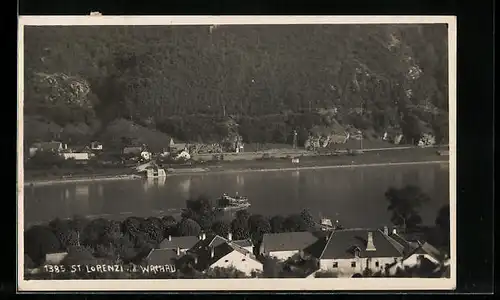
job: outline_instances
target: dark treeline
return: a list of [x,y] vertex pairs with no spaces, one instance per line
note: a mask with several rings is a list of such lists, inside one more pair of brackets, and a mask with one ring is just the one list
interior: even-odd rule
[[[292,129],[298,130],[302,142],[313,127],[339,124],[364,130],[367,136],[380,136],[383,132],[393,129],[403,131],[407,139],[416,138],[424,131],[432,131],[441,142],[447,139],[448,104],[447,85],[447,28],[443,25],[288,25],[284,26],[223,26],[212,29],[207,26],[183,26],[29,27],[25,28],[25,114],[42,117],[47,129],[33,128],[32,139],[43,138],[43,132],[63,128],[65,133],[74,139],[101,135],[110,121],[126,119],[147,128],[165,133],[186,141],[216,141],[228,134],[228,116],[237,122],[237,130],[246,142],[289,142]],[[327,118],[321,109],[334,110]]]
[[148,218],[130,217],[122,221],[110,220],[102,218],[91,220],[77,216],[68,220],[55,219],[46,225],[38,225],[31,227],[25,231],[25,253],[29,259],[25,264],[32,267],[43,264],[47,253],[65,252],[72,253],[67,260],[77,261],[81,259],[89,261],[98,261],[110,263],[140,263],[148,252],[155,247],[164,239],[169,236],[197,236],[201,233],[213,233],[227,238],[229,232],[233,232],[233,239],[251,239],[254,244],[258,246],[264,233],[291,231],[306,231],[313,228],[315,224],[309,212],[305,210],[299,214],[286,217],[278,216],[269,218],[256,214],[252,215],[246,211],[238,211],[231,221],[215,213],[206,197],[202,196],[200,198],[188,201],[188,206],[179,221],[171,215],[160,218],[152,217]]
[[[252,214],[244,210],[238,212],[230,219],[216,213],[207,197],[202,196],[187,201],[187,207],[183,212],[181,218],[177,219],[172,216],[143,218],[130,217],[122,221],[103,219],[91,220],[79,217],[68,220],[56,219],[46,225],[39,225],[28,228],[24,234],[25,268],[30,269],[44,264],[46,253],[68,252],[61,265],[87,264],[142,264],[148,252],[169,236],[197,236],[201,233],[213,233],[225,237],[231,232],[234,240],[251,239],[254,245],[254,254],[258,256],[258,250],[264,234],[269,233],[308,231],[319,231],[317,224],[307,208],[295,215],[267,217],[259,214]],[[418,215],[418,208],[430,199],[418,187],[408,186],[401,189],[390,188],[386,194],[389,205],[388,209],[401,218],[392,217],[392,222],[407,232],[418,232],[421,219]],[[448,205],[441,208],[437,213],[435,229],[424,231],[424,239],[449,254],[450,228],[450,211]],[[263,258],[265,277],[303,276],[304,266],[290,273],[286,267],[295,262],[280,263],[274,260]],[[226,276],[233,277],[244,276],[236,270],[213,270],[203,276],[215,277]],[[407,269],[400,272],[399,277],[409,273],[416,277],[422,269]],[[180,273],[161,275],[177,278],[187,275],[185,271]],[[365,276],[386,276],[382,274],[365,274]],[[85,274],[81,276],[99,276],[96,272],[94,275]],[[317,276],[333,276],[321,273]]]

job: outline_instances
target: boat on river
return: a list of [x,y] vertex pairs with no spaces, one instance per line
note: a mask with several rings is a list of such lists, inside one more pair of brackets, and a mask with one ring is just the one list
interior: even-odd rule
[[239,196],[237,192],[235,196],[230,196],[225,193],[224,193],[219,200],[220,203],[237,204],[241,204],[248,203],[248,198],[244,196]]
[[247,209],[250,205],[250,204],[247,197],[241,196],[240,197],[237,193],[235,196],[230,196],[226,194],[223,194],[217,201],[216,210],[223,211],[235,211]]

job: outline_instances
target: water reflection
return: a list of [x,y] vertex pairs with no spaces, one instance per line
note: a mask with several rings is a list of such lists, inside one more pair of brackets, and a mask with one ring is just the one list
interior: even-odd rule
[[144,180],[143,187],[144,191],[147,192],[152,189],[155,188],[157,189],[162,187],[164,186],[166,181],[166,177],[159,177],[157,178],[147,178]]
[[183,198],[188,199],[190,194],[192,182],[192,178],[190,177],[188,177],[179,182],[179,188],[180,192],[183,196]]
[[244,182],[244,176],[241,174],[237,174],[236,177],[236,183],[239,188],[241,188],[244,184],[245,180]]
[[287,172],[242,173],[238,174],[217,174],[171,177],[167,185],[165,178],[81,184],[65,184],[35,187],[29,192],[24,193],[25,201],[25,222],[34,222],[50,220],[56,217],[70,217],[76,214],[84,215],[99,214],[119,215],[123,212],[148,215],[154,210],[163,211],[185,207],[185,200],[203,194],[213,198],[219,197],[223,192],[248,196],[251,202],[250,212],[270,216],[278,214],[287,215],[299,212],[306,207],[316,216],[320,213],[333,218],[337,213],[346,226],[376,226],[383,225],[390,220],[390,214],[387,210],[387,201],[384,195],[389,186],[401,187],[408,183],[420,186],[431,196],[432,202],[423,209],[422,216],[425,222],[434,222],[436,212],[442,204],[448,202],[449,187],[447,170],[437,165],[421,166],[354,168],[319,170],[294,170]]

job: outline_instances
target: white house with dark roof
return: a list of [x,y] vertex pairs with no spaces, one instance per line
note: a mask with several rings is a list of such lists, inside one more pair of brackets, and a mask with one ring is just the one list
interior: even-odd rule
[[340,277],[351,277],[354,275],[360,276],[367,268],[374,273],[378,271],[384,272],[386,267],[399,262],[404,258],[405,246],[400,244],[385,232],[381,230],[365,229],[344,229],[333,231],[323,239],[319,239],[317,243],[308,248],[306,251],[319,260],[319,270],[336,272]]
[[[242,242],[240,241],[232,241],[231,234],[226,238],[216,235],[211,235],[201,234],[199,242],[189,250],[187,252],[194,260],[193,267],[199,271],[206,271],[211,268],[219,267],[224,268],[232,267],[244,273],[249,276],[254,272],[263,272],[263,266],[261,262],[256,259],[252,252],[240,246],[236,242]],[[242,244],[247,245],[247,243]]]
[[448,258],[432,245],[426,242],[420,244],[416,247],[411,247],[411,250],[407,253],[405,255],[401,261],[390,266],[388,270],[390,274],[396,274],[399,268],[403,270],[408,267],[418,267],[424,265],[430,265],[435,266],[435,268],[445,265]]
[[318,241],[318,237],[310,232],[286,232],[284,233],[267,233],[263,235],[263,239],[259,250],[259,254],[265,256],[273,257],[281,260],[285,260],[299,253]]

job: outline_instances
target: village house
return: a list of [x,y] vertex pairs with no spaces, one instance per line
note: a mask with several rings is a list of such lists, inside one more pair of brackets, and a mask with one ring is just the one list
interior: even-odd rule
[[32,157],[34,156],[36,152],[41,151],[56,153],[58,153],[64,150],[67,150],[67,144],[60,142],[52,141],[50,142],[44,142],[34,143],[29,149],[29,156]]
[[188,145],[185,143],[176,143],[172,137],[170,140],[168,151],[168,152],[172,154],[176,154],[182,151],[188,151]]
[[309,247],[319,240],[317,236],[310,232],[287,232],[283,233],[267,233],[263,235],[263,239],[258,253],[263,256],[267,256],[276,258],[280,260],[285,260],[297,254],[299,254],[305,249]]
[[360,277],[367,269],[374,273],[379,271],[382,272],[387,268],[402,261],[406,251],[409,249],[409,245],[402,244],[390,236],[388,231],[385,227],[384,230],[362,229],[345,229],[333,231],[322,240],[318,240],[316,244],[306,249],[307,253],[317,258],[320,270],[325,271],[335,272],[341,277]]
[[169,235],[169,236],[162,241],[158,246],[157,249],[161,250],[162,249],[179,249],[180,253],[184,254],[195,245],[198,243],[200,237],[192,236],[173,237]]
[[151,160],[151,152],[147,151],[145,146],[126,146],[128,147],[124,147],[123,152],[124,155],[134,155],[138,157],[140,157],[145,160]]
[[408,267],[422,266],[434,268],[444,265],[448,258],[447,256],[443,254],[433,246],[427,242],[419,242],[417,247],[411,246],[409,250],[402,259],[402,260],[389,266],[388,270],[389,274],[395,275],[399,269],[403,270]]
[[90,157],[89,153],[85,152],[64,152],[60,154],[65,160],[72,159],[73,159],[77,161],[86,161],[90,159]]
[[187,251],[187,254],[194,259],[193,267],[199,271],[207,271],[208,269],[217,267],[226,268],[232,267],[248,275],[251,275],[253,271],[262,272],[263,266],[261,262],[256,259],[252,252],[253,246],[248,240],[232,241],[232,233],[229,233],[227,238],[217,235],[208,235],[202,233],[197,244]]
[[103,150],[103,146],[102,143],[95,141],[93,142],[91,142],[90,147],[91,150],[95,151],[99,151]]
[[174,271],[178,265],[178,260],[186,254],[182,252],[181,253],[180,248],[173,248],[175,249],[168,248],[163,249],[151,249],[147,256],[146,256],[145,260],[149,266],[167,266],[171,267],[171,271]]
[[50,253],[46,254],[45,259],[45,265],[60,265],[63,260],[68,254],[67,252],[58,252],[56,253]]

